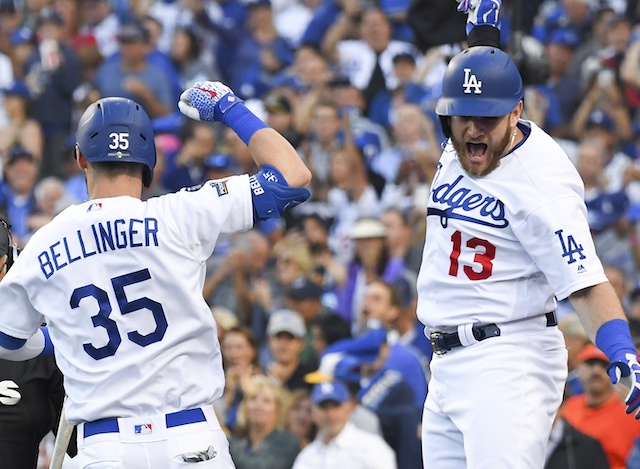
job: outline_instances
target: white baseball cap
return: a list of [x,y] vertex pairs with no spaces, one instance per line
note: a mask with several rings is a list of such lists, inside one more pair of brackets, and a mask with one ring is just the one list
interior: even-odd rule
[[362,218],[355,222],[355,224],[350,228],[349,234],[352,239],[383,238],[387,236],[386,228],[382,222],[373,218]]
[[303,338],[306,333],[306,329],[304,321],[301,315],[293,310],[285,309],[281,309],[271,314],[267,328],[267,335],[272,336],[282,332],[287,332],[298,338]]

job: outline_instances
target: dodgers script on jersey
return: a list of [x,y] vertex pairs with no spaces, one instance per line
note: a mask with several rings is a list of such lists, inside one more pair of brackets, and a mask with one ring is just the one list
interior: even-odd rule
[[[70,207],[33,235],[17,263],[5,277],[0,293],[0,330],[17,338],[29,338],[45,319],[54,343],[57,363],[64,376],[68,396],[66,414],[70,424],[107,418],[172,412],[209,404],[223,394],[224,378],[214,319],[201,294],[205,276],[205,265],[220,234],[249,229],[253,226],[253,209],[248,175],[206,182],[202,186],[143,201],[125,196],[93,200]],[[67,336],[81,337],[82,347],[74,349],[60,337]],[[195,292],[192,296],[177,295],[177,291]]]
[[607,281],[602,266],[596,255],[589,228],[586,222],[583,184],[575,168],[559,145],[532,122],[521,120],[518,125],[525,135],[525,139],[505,156],[496,170],[483,177],[470,177],[462,168],[450,143],[444,148],[432,186],[427,211],[427,228],[424,254],[417,286],[419,294],[418,317],[429,328],[456,326],[470,322],[503,323],[544,314],[556,309],[556,297],[563,300],[574,291]]

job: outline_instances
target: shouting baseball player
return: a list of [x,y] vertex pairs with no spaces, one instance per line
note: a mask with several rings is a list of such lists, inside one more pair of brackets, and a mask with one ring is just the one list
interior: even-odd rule
[[205,261],[212,253],[219,234],[250,229],[256,221],[276,217],[309,197],[305,188],[311,174],[287,140],[252,114],[228,87],[218,82],[198,82],[180,96],[179,109],[193,119],[224,122],[246,142],[260,170],[257,174],[235,176],[141,202],[142,188],[152,182],[157,155],[150,120],[139,104],[124,98],[104,98],[90,105],[80,120],[76,136],[77,165],[85,172],[90,200],[68,208],[34,235],[0,285],[0,356],[20,360],[36,355],[50,344],[38,327],[45,317],[67,393],[66,418],[78,428],[78,467],[103,467],[145,469],[193,467],[234,468],[227,442],[211,403],[223,394],[224,378],[215,322],[202,295]]
[[[613,382],[624,381],[630,389],[626,401],[629,414],[640,408],[640,368],[624,313],[596,255],[587,222],[582,180],[561,147],[534,123],[522,119],[523,81],[513,60],[497,47],[474,45],[451,59],[444,74],[442,95],[435,107],[447,139],[432,186],[428,205],[425,249],[418,281],[418,315],[430,337],[435,352],[431,365],[432,376],[423,414],[423,452],[425,469],[539,469],[544,466],[545,451],[553,420],[561,401],[567,370],[567,351],[555,317],[556,299],[569,298],[590,337],[610,359],[609,373]],[[498,0],[463,1],[460,7],[469,9],[471,24],[483,26],[468,36],[470,44],[479,38],[499,45],[497,25]]]

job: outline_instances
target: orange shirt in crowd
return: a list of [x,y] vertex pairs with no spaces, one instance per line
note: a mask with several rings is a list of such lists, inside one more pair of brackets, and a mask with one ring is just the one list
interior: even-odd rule
[[560,411],[562,416],[573,426],[578,430],[598,440],[601,444],[607,456],[611,469],[626,469],[625,461],[632,448],[634,440],[640,436],[640,422],[636,421],[633,414],[625,414],[625,404],[615,394],[601,406],[593,408],[587,406],[585,396],[581,395],[572,396],[565,402]]

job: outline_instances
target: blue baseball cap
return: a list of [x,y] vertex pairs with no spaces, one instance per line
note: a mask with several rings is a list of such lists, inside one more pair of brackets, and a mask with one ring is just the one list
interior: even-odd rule
[[552,44],[557,44],[566,46],[574,48],[579,44],[579,38],[577,33],[573,29],[569,28],[558,28],[552,32],[547,43]]
[[612,193],[604,193],[593,199],[586,202],[587,209],[588,221],[590,228],[595,231],[601,231],[613,224],[626,215],[629,205],[629,201],[628,197],[624,191],[619,191]]
[[30,92],[26,85],[23,81],[19,80],[15,80],[6,87],[1,90],[7,96],[17,96],[22,98],[25,100],[29,100],[31,96]]
[[607,113],[603,110],[597,109],[592,112],[589,116],[586,124],[586,128],[589,129],[595,127],[603,128],[609,131],[615,131],[615,122],[613,118]]
[[339,403],[344,403],[350,398],[350,394],[345,384],[339,381],[333,381],[329,382],[325,382],[313,385],[311,396],[312,403],[316,406],[328,401],[333,401]]
[[32,43],[34,39],[34,34],[29,28],[25,27],[20,27],[12,32],[10,35],[10,43],[15,46],[25,44]]

